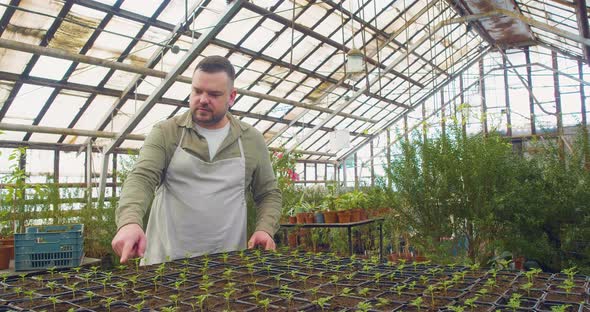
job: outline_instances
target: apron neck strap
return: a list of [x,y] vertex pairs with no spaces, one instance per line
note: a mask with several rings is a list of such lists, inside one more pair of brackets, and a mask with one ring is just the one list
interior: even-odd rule
[[240,156],[243,160],[245,159],[244,155],[242,142],[240,137],[238,137],[238,143],[240,152]]

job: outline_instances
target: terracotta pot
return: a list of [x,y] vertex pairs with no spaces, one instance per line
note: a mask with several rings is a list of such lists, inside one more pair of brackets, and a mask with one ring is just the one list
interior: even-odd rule
[[360,209],[360,220],[358,221],[363,221],[368,219],[368,213],[366,209]]
[[514,259],[514,263],[515,269],[522,271],[524,270],[524,266],[525,258],[521,256]]
[[11,257],[11,254],[14,254],[14,246],[12,245],[0,245],[0,270],[4,270],[9,268],[10,261]]
[[288,218],[290,224],[296,224],[297,222],[297,217],[295,216],[289,216],[289,220]]
[[337,211],[325,211],[324,214],[325,223],[338,223]]
[[361,220],[360,218],[361,214],[361,213],[360,209],[353,209],[351,210],[350,211],[350,222],[357,222]]
[[339,223],[350,223],[351,221],[351,212],[348,210],[344,211],[339,211],[338,213],[338,217]]
[[309,213],[305,213],[305,223],[311,224],[315,223],[315,217],[313,212],[307,212]]
[[298,235],[296,231],[293,231],[288,234],[288,246],[291,248],[296,248],[297,246],[297,241]]
[[11,246],[12,248],[10,254],[10,259],[13,260],[14,258],[14,237],[9,237],[11,238],[4,238],[0,239],[0,246],[5,246],[3,245]]
[[303,224],[305,223],[305,219],[306,213],[302,212],[301,213],[297,213],[296,216],[297,224]]

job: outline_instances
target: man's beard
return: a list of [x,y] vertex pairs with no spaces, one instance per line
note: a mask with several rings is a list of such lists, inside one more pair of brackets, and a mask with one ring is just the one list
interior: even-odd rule
[[199,115],[198,109],[196,109],[192,111],[192,118],[194,122],[201,123],[207,125],[213,125],[218,123],[224,118],[225,114],[225,112],[218,113],[216,114],[211,111],[212,110],[207,110],[207,114],[208,118],[198,118],[197,115]]

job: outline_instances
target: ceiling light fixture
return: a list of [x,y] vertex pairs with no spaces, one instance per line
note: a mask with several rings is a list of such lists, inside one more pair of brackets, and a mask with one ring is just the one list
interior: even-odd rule
[[358,49],[356,49],[354,39],[355,34],[354,25],[354,18],[352,8],[352,0],[350,3],[351,26],[352,30],[352,49],[349,50],[347,54],[346,67],[346,72],[350,74],[360,73],[364,71],[364,56],[362,52]]

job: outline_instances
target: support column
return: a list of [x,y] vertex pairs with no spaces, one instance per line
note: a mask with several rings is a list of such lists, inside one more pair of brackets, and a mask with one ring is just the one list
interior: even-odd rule
[[387,145],[386,150],[387,170],[387,187],[390,189],[392,185],[392,182],[389,176],[389,175],[391,171],[391,138],[390,134],[391,130],[387,128],[386,133],[386,139]]
[[587,120],[585,98],[586,100],[585,92],[585,88],[583,83],[582,83],[584,75],[583,72],[583,63],[578,59],[578,74],[580,81],[579,87],[580,91],[581,109],[581,126],[583,130],[583,144],[584,152],[585,166],[586,170],[590,170],[590,147],[588,130],[587,125]]
[[422,106],[422,126],[423,138],[423,142],[426,142],[427,140],[427,133],[428,127],[426,117],[426,104],[424,103],[420,106]]
[[464,138],[465,136],[466,138],[466,125],[467,123],[465,111],[466,109],[470,109],[466,106],[464,95],[464,91],[463,74],[461,73],[459,77],[460,98],[461,105],[460,103],[461,111],[460,110],[461,118],[461,125]]
[[507,136],[511,137],[512,135],[511,115],[510,100],[510,94],[508,80],[507,67],[506,69],[507,63],[506,54],[504,50],[503,57],[503,73],[504,77],[505,93],[506,118],[507,123],[506,134]]
[[354,189],[357,190],[358,190],[359,186],[359,178],[358,173],[359,175],[358,160],[358,153],[355,153],[354,156],[354,180],[355,178]]
[[562,136],[564,135],[563,128],[563,119],[561,105],[561,97],[559,80],[558,67],[557,53],[552,50],[551,56],[552,54],[552,68],[554,69],[553,74],[554,92],[554,96],[556,108],[556,116],[559,152],[562,154],[560,156],[562,160],[565,159],[564,151],[565,145],[564,147],[564,142],[565,138]]
[[92,144],[91,140],[87,143],[86,150],[85,172],[86,192],[87,204],[87,208],[90,208],[92,203]]
[[530,56],[530,52],[528,47],[524,48],[525,57],[526,61],[527,79],[528,86],[527,86],[529,97],[530,116],[531,134],[534,135],[536,134],[535,116],[534,101],[532,90],[532,83],[533,85],[532,77],[532,73]]
[[480,93],[481,105],[482,123],[484,135],[488,135],[487,113],[486,98],[485,93],[485,89],[484,66],[484,62],[483,58],[479,60],[479,75]]
[[440,93],[441,105],[441,122],[442,136],[445,137],[446,137],[446,116],[445,118],[446,112],[444,104],[445,103],[444,94],[444,90],[441,89]]
[[370,163],[371,181],[371,187],[374,187],[375,183],[375,179],[374,164],[374,148],[373,141],[371,141],[370,144]]
[[117,153],[113,153],[112,166],[112,197],[115,198],[117,197],[117,167],[118,155]]
[[60,151],[57,149],[55,149],[54,152],[54,160],[53,173],[53,177],[54,183],[59,184],[59,173],[60,155]]

